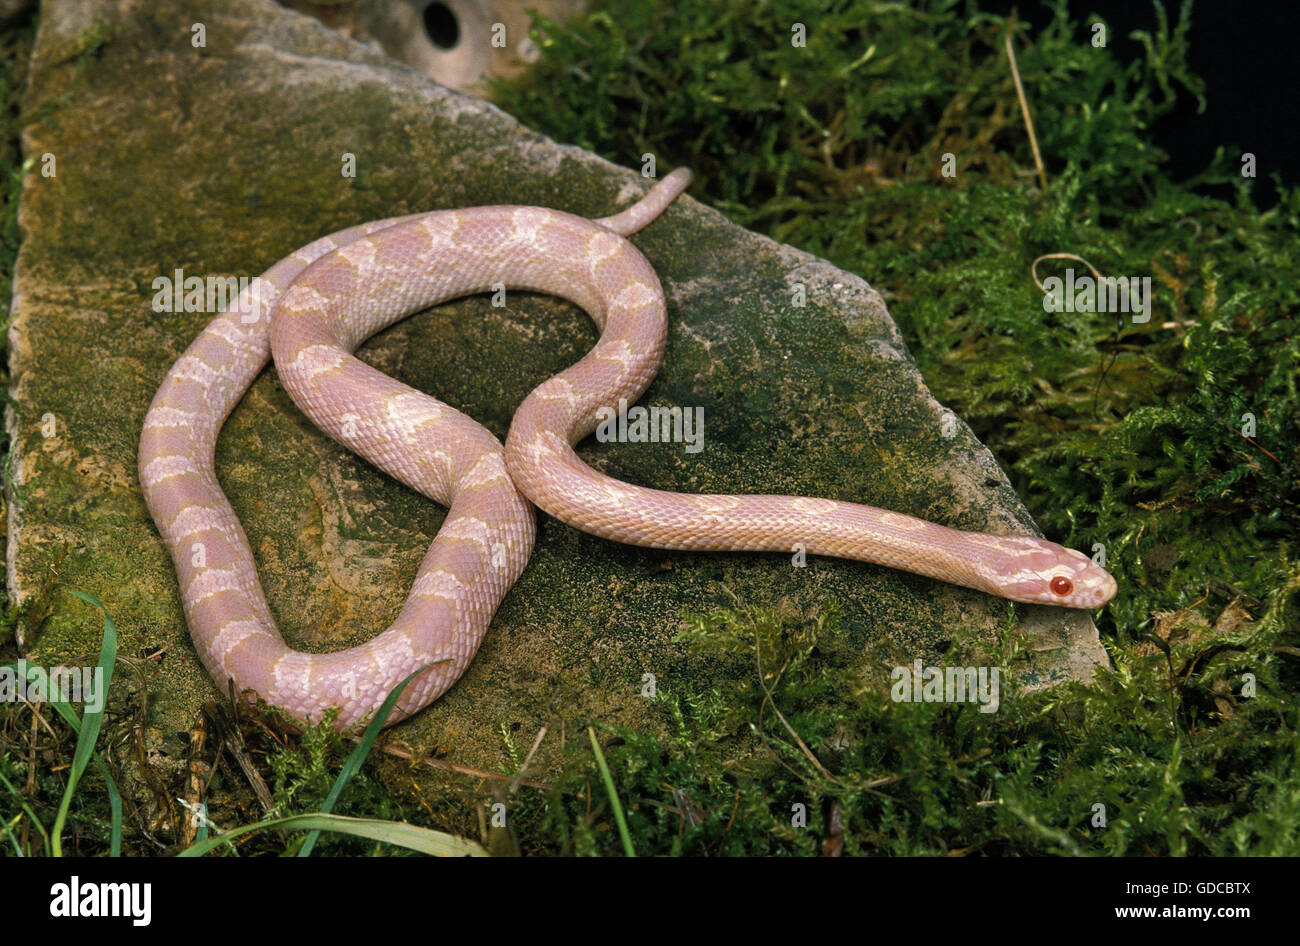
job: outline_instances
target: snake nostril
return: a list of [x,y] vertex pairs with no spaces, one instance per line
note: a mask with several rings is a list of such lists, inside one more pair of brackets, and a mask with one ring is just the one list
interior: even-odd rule
[[1063,576],[1057,576],[1050,581],[1050,588],[1052,592],[1059,596],[1065,596],[1070,594],[1073,590],[1073,584],[1069,579]]

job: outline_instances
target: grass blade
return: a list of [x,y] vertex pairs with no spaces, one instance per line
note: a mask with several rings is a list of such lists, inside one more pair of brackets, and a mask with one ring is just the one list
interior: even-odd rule
[[[50,850],[50,839],[48,833],[26,801],[24,797],[12,783],[0,771],[0,781],[5,787],[17,800],[23,811],[39,832],[43,840],[43,849],[47,854]],[[14,836],[10,825],[6,825],[5,830],[19,856],[24,856],[22,852],[18,847],[17,840]]]
[[[441,661],[434,661],[415,671],[393,689],[368,724],[359,742],[347,759],[322,805],[319,813],[330,814],[341,793],[363,763],[397,701],[406,687],[414,678]],[[310,856],[320,831],[313,831],[307,838],[296,856],[302,857]]]
[[[86,710],[78,728],[78,738],[68,782],[51,833],[51,845],[53,856],[62,857],[61,835],[79,780],[89,762],[102,725],[103,711],[107,704],[107,695],[116,658],[117,644],[117,634],[115,625],[107,610],[94,595],[74,590],[73,594],[94,605],[104,612],[105,620],[104,634],[97,666],[100,672],[102,703],[97,711]],[[116,816],[120,819],[120,797]],[[52,704],[57,705],[57,701],[51,699]],[[120,822],[116,833],[120,832]]]
[[630,836],[622,807],[610,772],[593,728],[589,726],[589,735],[599,769],[609,798],[620,837],[626,856],[631,857],[636,856]]
[[204,841],[193,844],[178,855],[182,857],[199,857],[240,835],[271,828],[284,829],[309,829],[314,832],[331,831],[365,838],[435,856],[488,856],[487,851],[474,842],[449,834],[405,823],[376,819],[362,819],[322,813],[309,813],[273,819],[255,824],[242,826]]
[[[122,823],[122,799],[118,789],[99,753],[95,750],[91,757],[105,782],[109,800],[111,815],[110,856],[117,857],[121,855]],[[79,737],[81,730],[81,720],[69,704],[61,701],[52,701],[51,705]]]

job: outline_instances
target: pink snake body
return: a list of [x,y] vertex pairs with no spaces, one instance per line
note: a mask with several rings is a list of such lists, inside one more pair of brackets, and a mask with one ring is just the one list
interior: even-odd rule
[[[806,552],[878,563],[1025,602],[1095,609],[1115,595],[1115,580],[1083,554],[1038,538],[965,532],[873,507],[818,498],[757,495],[685,495],[632,486],[595,472],[572,449],[597,426],[597,409],[641,396],[660,365],[667,332],[665,297],[651,264],[626,238],[658,216],[689,183],[689,171],[670,174],[629,210],[597,221],[537,207],[484,207],[419,214],[361,225],[313,242],[271,268],[206,328],[167,374],[146,417],[138,458],[145,499],[176,565],[186,617],[199,655],[222,689],[251,692],[303,721],[316,722],[329,707],[338,707],[340,729],[366,720],[400,681],[428,666],[407,688],[386,723],[408,717],[443,694],[468,667],[500,602],[527,564],[536,531],[531,503],[576,528],[621,542],[668,549]],[[247,539],[216,478],[213,459],[219,428],[272,354],[284,386],[306,414],[331,436],[415,490],[451,508],[425,558],[405,604],[393,625],[367,644],[332,654],[304,654],[286,646],[268,609]],[[515,414],[504,449],[491,433],[464,414],[369,367],[350,355],[366,338],[414,312],[456,297],[491,290],[497,284],[567,297],[589,313],[602,333],[596,346],[578,363],[534,389]]]

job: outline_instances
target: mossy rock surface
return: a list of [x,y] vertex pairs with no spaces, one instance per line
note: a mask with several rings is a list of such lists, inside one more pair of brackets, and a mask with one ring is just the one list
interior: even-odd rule
[[[127,2],[52,0],[44,4],[27,102],[26,152],[39,162],[24,184],[11,356],[15,466],[24,502],[10,505],[9,582],[18,600],[36,596],[41,624],[22,628],[31,661],[88,663],[97,651],[101,621],[71,590],[93,592],[117,620],[122,654],[143,672],[118,672],[118,698],[147,687],[151,760],[179,765],[201,702],[217,695],[188,638],[172,566],[138,489],[136,455],[142,420],[160,380],[211,315],[152,311],[153,281],[162,275],[253,276],[312,238],[359,222],[424,210],[499,203],[547,206],[593,217],[623,209],[647,187],[637,174],[533,133],[489,104],[448,91],[297,14],[257,0]],[[671,491],[789,493],[867,502],[970,530],[1038,533],[992,456],[930,394],[878,294],[858,277],[736,226],[685,198],[634,239],[657,270],[668,295],[670,330],[665,364],[642,404],[704,408],[705,449],[689,454],[681,444],[583,444],[581,456],[606,474]],[[709,671],[674,642],[684,615],[744,604],[814,613],[838,601],[852,647],[883,641],[902,659],[933,660],[961,632],[995,647],[1008,627],[1008,602],[883,567],[815,558],[796,568],[790,556],[680,553],[633,548],[587,536],[542,515],[533,561],[503,604],[472,668],[444,698],[396,730],[412,746],[464,766],[496,771],[510,767],[502,727],[525,745],[542,725],[574,733],[594,721],[636,728],[655,725],[642,694],[643,673],[679,694],[704,685]],[[393,619],[445,511],[369,467],[313,428],[267,370],[232,414],[217,448],[217,472],[250,538],[272,610],[289,642],[312,651],[363,642]],[[467,412],[504,439],[514,409],[536,384],[580,358],[597,336],[586,314],[559,299],[512,292],[504,309],[474,297],[413,316],[365,345],[361,358]],[[1032,654],[1012,670],[1030,684],[1085,677],[1106,659],[1087,613],[1016,605],[1010,624],[1034,634]],[[206,47],[192,46],[194,23],[206,28]],[[344,154],[355,155],[356,177],[343,176]],[[538,757],[542,770],[554,760],[551,739]],[[45,155],[53,155],[54,177],[39,173]]]

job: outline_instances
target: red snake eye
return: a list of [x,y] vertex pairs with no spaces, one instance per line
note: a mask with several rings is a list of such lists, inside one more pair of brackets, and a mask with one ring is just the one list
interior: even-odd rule
[[1057,595],[1063,597],[1070,594],[1073,590],[1073,584],[1069,579],[1063,576],[1057,576],[1050,581],[1050,590]]

